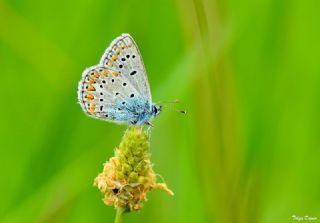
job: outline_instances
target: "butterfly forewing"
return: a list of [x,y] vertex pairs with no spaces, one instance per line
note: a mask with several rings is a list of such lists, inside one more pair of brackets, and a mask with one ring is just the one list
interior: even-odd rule
[[115,39],[107,49],[102,57],[100,61],[100,65],[116,69],[122,74],[139,93],[143,97],[144,97],[151,102],[151,96],[149,84],[141,55],[136,44],[132,38],[129,34],[124,34],[119,37]]

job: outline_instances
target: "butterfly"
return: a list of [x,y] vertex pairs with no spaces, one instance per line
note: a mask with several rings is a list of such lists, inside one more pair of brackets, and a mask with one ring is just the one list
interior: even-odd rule
[[105,51],[100,60],[99,64],[88,68],[83,71],[82,78],[79,83],[78,88],[78,101],[85,113],[91,117],[120,124],[136,125],[141,126],[146,124],[151,125],[151,120],[161,112],[161,106],[152,103],[150,88],[142,58],[138,48],[132,37],[128,34],[123,34],[116,38]]

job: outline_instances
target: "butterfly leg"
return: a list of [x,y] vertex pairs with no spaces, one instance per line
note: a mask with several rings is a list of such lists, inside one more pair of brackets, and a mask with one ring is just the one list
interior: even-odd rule
[[148,125],[147,130],[147,134],[150,139],[151,134],[151,130],[153,126],[151,123],[150,124],[146,124]]
[[145,124],[151,127],[154,127],[152,123],[150,122],[146,122]]

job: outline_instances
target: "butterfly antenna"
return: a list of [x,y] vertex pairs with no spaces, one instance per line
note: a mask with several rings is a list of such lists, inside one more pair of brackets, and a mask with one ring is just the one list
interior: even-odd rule
[[187,112],[186,110],[176,109],[176,104],[180,102],[179,99],[176,99],[172,101],[162,101],[158,103],[163,105],[163,107],[168,107],[172,110],[173,110],[182,114],[186,114]]
[[172,101],[160,101],[156,104],[161,104],[166,106],[166,104],[175,104],[181,102],[177,99],[176,99]]
[[187,112],[186,110],[175,109],[175,111],[181,113],[181,114],[185,114],[186,116]]

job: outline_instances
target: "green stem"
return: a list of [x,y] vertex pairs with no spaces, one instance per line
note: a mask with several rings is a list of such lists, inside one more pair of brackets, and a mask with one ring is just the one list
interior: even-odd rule
[[125,210],[124,208],[118,207],[117,206],[116,211],[115,223],[122,223],[123,215],[123,214]]

